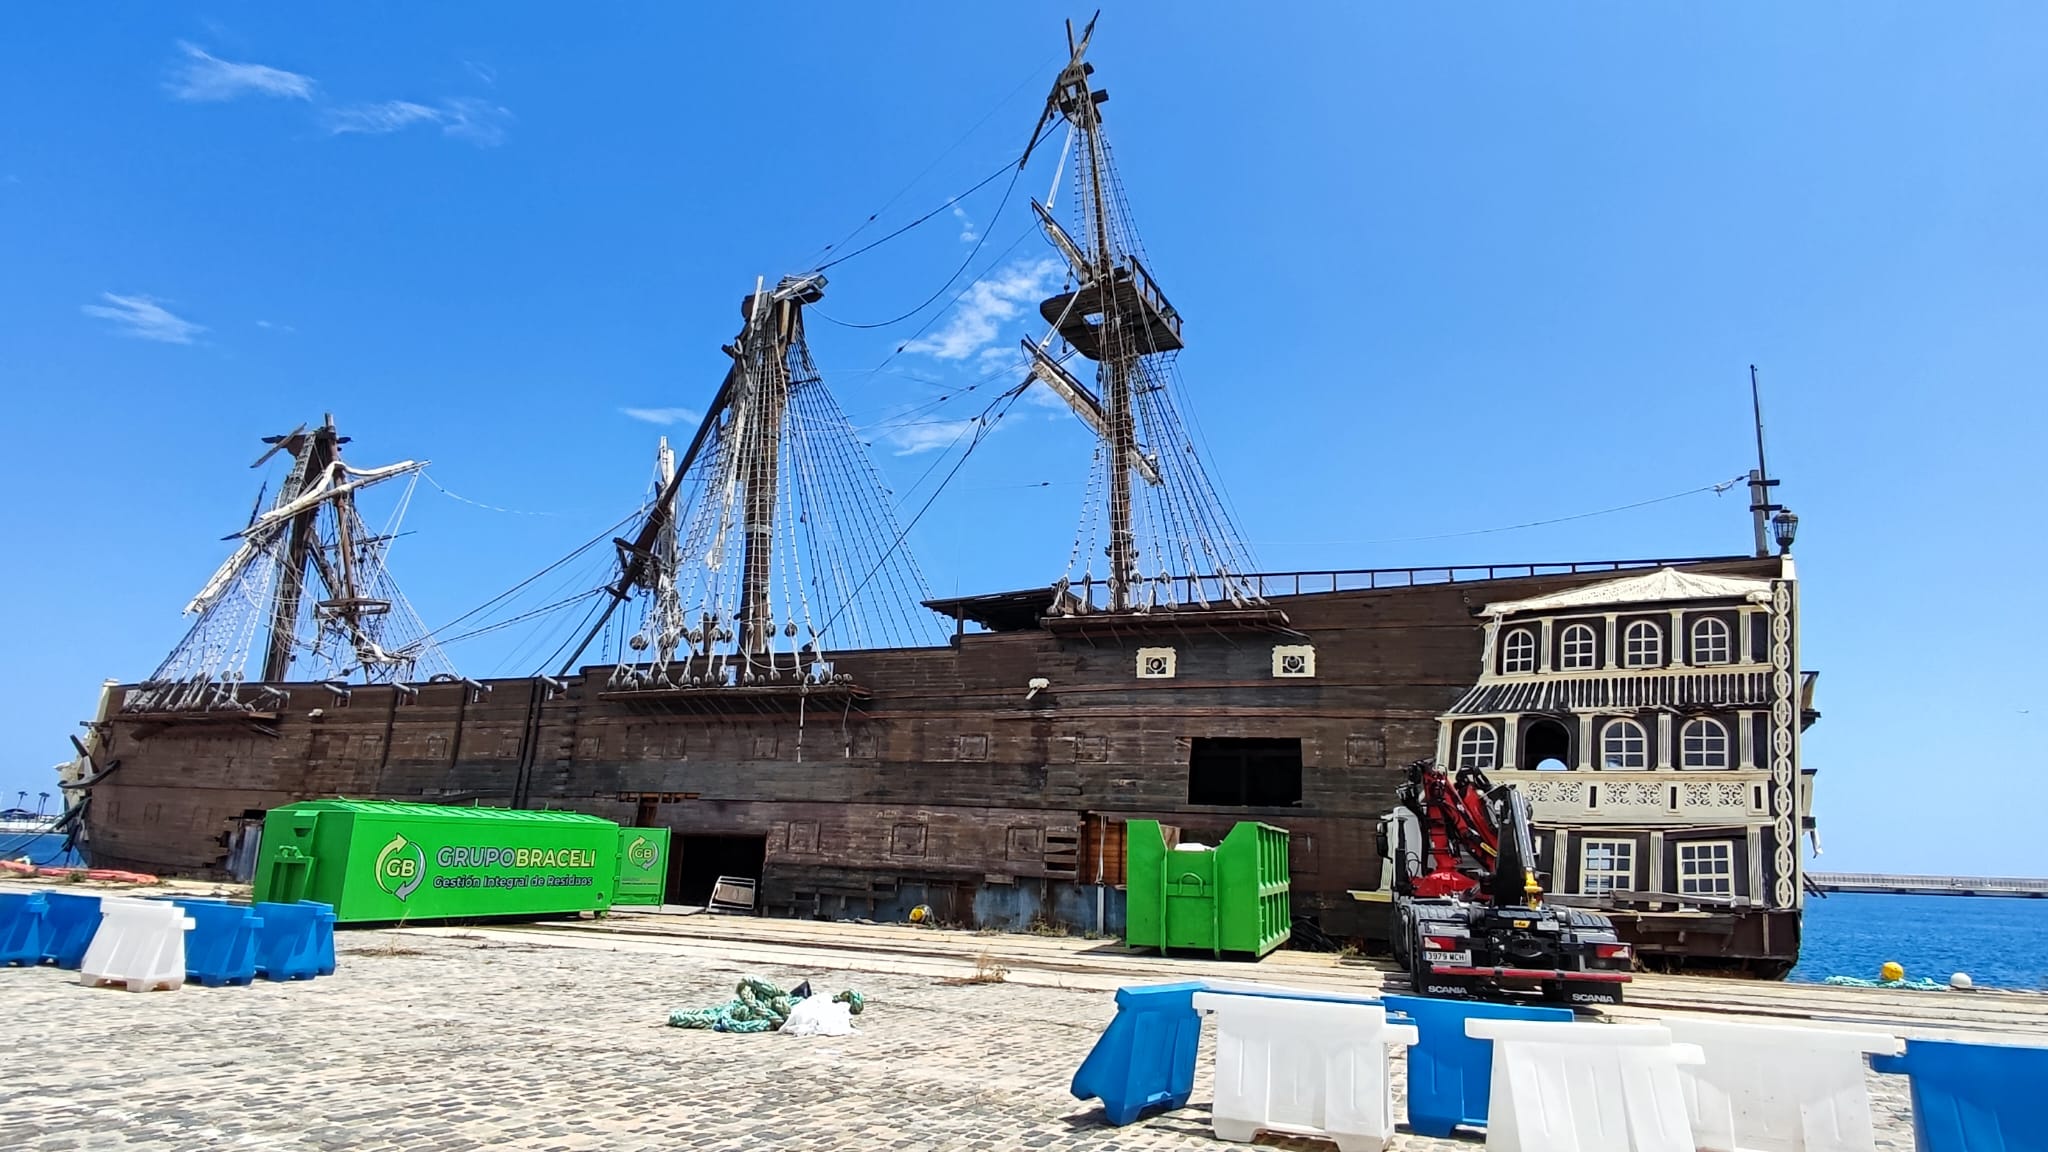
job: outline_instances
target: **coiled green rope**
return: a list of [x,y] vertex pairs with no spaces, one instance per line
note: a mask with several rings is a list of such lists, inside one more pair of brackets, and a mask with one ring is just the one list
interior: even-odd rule
[[[692,1010],[677,1009],[670,1014],[668,1024],[673,1027],[745,1034],[779,1030],[786,1020],[791,1009],[801,998],[764,981],[747,978],[737,984],[735,997],[723,1004]],[[856,991],[846,990],[832,996],[833,1001],[847,1002],[850,1014],[858,1015],[864,1010],[864,997]]]

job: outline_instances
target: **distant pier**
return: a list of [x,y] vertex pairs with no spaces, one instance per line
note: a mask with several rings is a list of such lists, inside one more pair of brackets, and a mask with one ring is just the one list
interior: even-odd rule
[[1957,896],[2038,898],[2048,897],[2048,878],[1978,877],[1943,875],[1807,872],[1806,878],[1810,886],[1824,893],[1841,892],[1948,895]]

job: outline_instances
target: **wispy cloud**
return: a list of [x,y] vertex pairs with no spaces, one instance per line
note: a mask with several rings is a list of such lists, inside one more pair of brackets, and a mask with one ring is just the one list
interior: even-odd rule
[[502,143],[513,117],[509,110],[485,100],[470,98],[453,98],[442,102],[440,122],[444,136],[467,140],[479,146],[489,147]]
[[346,106],[328,109],[323,116],[331,134],[361,133],[366,134],[383,134],[397,131],[416,123],[439,120],[440,113],[432,108],[411,102],[395,100]]
[[966,212],[956,203],[950,207],[953,215],[959,222],[962,227],[958,238],[963,242],[973,242],[979,238],[979,234],[973,222]]
[[1022,314],[1026,304],[1046,295],[1063,265],[1056,259],[1019,260],[974,283],[962,297],[944,326],[934,333],[904,345],[904,351],[921,353],[945,360],[962,360],[978,354],[999,339],[1004,324]]
[[256,326],[262,329],[294,334],[297,330],[294,326],[262,319],[254,321]]
[[1021,370],[1028,367],[1024,354],[1015,343],[1006,343],[983,348],[976,357],[977,368],[985,375],[1007,367],[1014,367]]
[[486,148],[502,143],[512,117],[508,110],[485,101],[467,98],[454,98],[433,106],[399,100],[341,106],[327,110],[324,119],[330,133],[380,135],[392,133],[420,124],[438,125],[444,136],[462,139]]
[[683,423],[695,423],[701,419],[701,413],[691,409],[678,407],[643,408],[635,407],[620,408],[622,414],[632,419],[652,424],[665,426]]
[[215,102],[233,100],[245,94],[310,101],[314,98],[317,83],[309,76],[263,65],[223,60],[188,42],[180,41],[178,47],[186,58],[173,72],[166,86],[174,98],[194,102]]
[[[305,101],[315,106],[314,115],[329,134],[385,135],[423,124],[437,126],[444,137],[462,140],[485,148],[503,143],[514,117],[508,109],[487,100],[470,97],[449,97],[428,103],[405,100],[370,101],[336,105],[324,99],[314,78],[264,65],[223,60],[188,42],[180,41],[177,46],[185,58],[174,68],[166,87],[174,98],[194,102],[221,102],[252,94]],[[466,60],[463,67],[486,85],[493,84],[496,76],[485,66]]]
[[497,77],[495,70],[483,63],[477,61],[465,59],[462,63],[465,70],[473,77],[488,86],[495,86]]
[[186,320],[170,312],[159,302],[148,296],[126,296],[110,293],[102,293],[103,304],[91,304],[80,306],[83,313],[115,323],[122,335],[161,342],[191,345],[196,335],[207,330],[204,326]]

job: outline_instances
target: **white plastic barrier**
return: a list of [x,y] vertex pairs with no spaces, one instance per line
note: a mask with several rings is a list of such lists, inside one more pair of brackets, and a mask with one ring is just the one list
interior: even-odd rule
[[80,981],[88,987],[120,983],[133,992],[181,988],[186,975],[185,932],[195,925],[176,904],[166,901],[105,898],[101,902],[102,920],[81,962]]
[[1865,1054],[1897,1055],[1905,1046],[1899,1037],[1875,1033],[1733,1023],[1671,1016],[1663,1021],[1677,1041],[1698,1046],[1705,1055],[1704,1063],[1684,1069],[1682,1084],[1696,1146],[1703,1152],[1875,1152],[1875,1143],[1865,1073]]
[[1388,1049],[1416,1044],[1418,1036],[1414,1026],[1388,1024],[1383,1005],[1294,1000],[1214,992],[1197,992],[1192,1006],[1213,1018],[1217,1028],[1213,1124],[1218,1139],[1248,1144],[1259,1131],[1313,1136],[1333,1140],[1342,1152],[1379,1152],[1394,1135]]
[[1693,1152],[1694,1146],[1678,1070],[1679,1063],[1696,1063],[1703,1058],[1696,1047],[1674,1043],[1670,1030],[1657,1026],[1477,1018],[1466,1022],[1466,1035],[1494,1042],[1486,1147],[1492,1152]]

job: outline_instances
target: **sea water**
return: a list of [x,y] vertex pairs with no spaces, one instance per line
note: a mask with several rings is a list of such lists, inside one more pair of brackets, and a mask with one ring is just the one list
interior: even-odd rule
[[81,864],[76,852],[66,852],[64,847],[66,839],[63,835],[41,834],[0,833],[0,859],[13,860],[26,859],[39,866],[61,867]]
[[1880,966],[1888,960],[1902,964],[1909,979],[1928,978],[1945,983],[1953,972],[1966,972],[1978,987],[2048,990],[2048,899],[1834,893],[1823,898],[1809,895],[1805,904],[1800,961],[1789,979],[1814,982],[1836,974],[1877,979]]

